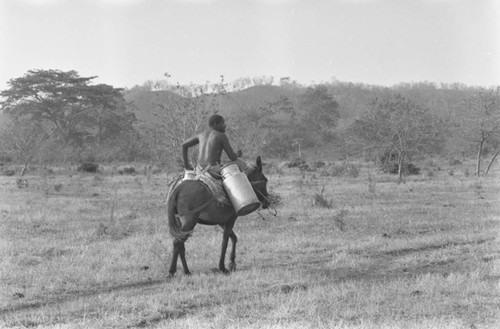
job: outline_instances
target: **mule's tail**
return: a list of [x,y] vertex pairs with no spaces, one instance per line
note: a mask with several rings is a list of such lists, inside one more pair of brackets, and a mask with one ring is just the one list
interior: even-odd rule
[[170,234],[174,239],[184,242],[190,237],[193,231],[182,231],[181,225],[176,216],[177,210],[176,203],[177,205],[177,197],[179,189],[177,185],[169,194],[167,200],[167,211],[168,223]]

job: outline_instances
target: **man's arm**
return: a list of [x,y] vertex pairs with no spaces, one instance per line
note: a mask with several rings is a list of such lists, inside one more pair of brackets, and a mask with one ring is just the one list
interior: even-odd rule
[[184,168],[187,170],[193,170],[193,168],[190,164],[188,158],[188,149],[193,146],[198,144],[199,140],[198,136],[194,136],[182,143],[182,157]]
[[239,149],[238,153],[235,153],[230,144],[228,138],[224,133],[222,136],[222,141],[223,149],[231,161],[235,161],[238,157],[241,157],[242,153],[241,149],[240,151]]

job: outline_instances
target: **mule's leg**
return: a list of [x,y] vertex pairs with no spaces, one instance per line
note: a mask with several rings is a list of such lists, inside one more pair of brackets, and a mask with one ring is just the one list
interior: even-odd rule
[[185,257],[185,243],[181,241],[177,240],[174,240],[173,247],[173,253],[170,267],[169,272],[169,277],[173,277],[175,275],[177,268],[177,262],[179,255],[181,260],[185,275],[191,275],[190,271],[189,271]]
[[235,222],[236,216],[235,216],[229,220],[226,224],[222,226],[224,230],[223,233],[223,238],[222,242],[220,258],[219,263],[219,270],[224,273],[227,274],[230,272],[225,268],[225,258],[229,239],[232,232],[233,227]]
[[[199,214],[197,213],[179,217],[179,221],[181,226],[182,231],[192,231],[194,228],[196,226]],[[174,240],[174,248],[177,252],[177,256],[179,256],[185,273],[187,275],[191,275],[187,263],[185,255],[185,241]],[[175,259],[175,266],[176,268],[177,259]],[[175,267],[173,272],[175,274]],[[172,272],[172,266],[171,269]]]
[[234,232],[232,230],[229,236],[231,240],[232,246],[230,257],[230,261],[229,268],[230,271],[235,271],[236,269],[236,265],[235,261],[236,255],[236,249],[237,237]]
[[173,245],[172,257],[170,266],[169,271],[169,277],[173,277],[175,275],[177,268],[177,262],[179,254],[179,252],[177,240],[174,240]]
[[179,254],[184,271],[185,274],[187,275],[191,275],[191,273],[188,268],[185,256],[185,244],[186,243],[183,242],[179,243]]
[[174,240],[173,245],[173,251],[171,263],[169,271],[169,277],[173,277],[175,274],[177,270],[177,262],[179,255],[181,260],[185,275],[191,275],[191,274],[188,268],[185,256],[185,243],[181,241],[177,240]]

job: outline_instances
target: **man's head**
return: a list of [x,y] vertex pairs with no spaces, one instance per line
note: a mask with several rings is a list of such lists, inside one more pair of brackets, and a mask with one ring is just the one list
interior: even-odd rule
[[209,126],[213,129],[221,132],[225,132],[226,125],[224,119],[221,115],[215,114],[209,118]]

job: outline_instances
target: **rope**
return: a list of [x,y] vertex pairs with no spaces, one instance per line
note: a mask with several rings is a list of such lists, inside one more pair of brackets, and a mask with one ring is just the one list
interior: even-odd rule
[[257,185],[259,184],[266,183],[266,181],[264,180],[260,180],[258,181],[254,181],[250,182],[252,186],[253,185]]
[[[261,192],[259,191],[257,191],[259,194],[269,202],[268,212],[272,214],[275,218],[276,217],[278,212],[277,211],[276,207],[273,205],[272,204],[271,200]],[[257,209],[257,214],[264,220],[266,219],[261,215],[259,211]],[[271,206],[274,211],[274,213],[271,213]]]
[[175,182],[184,177],[184,174],[179,174],[173,178],[168,184],[167,182],[167,186],[169,186],[173,184]]

